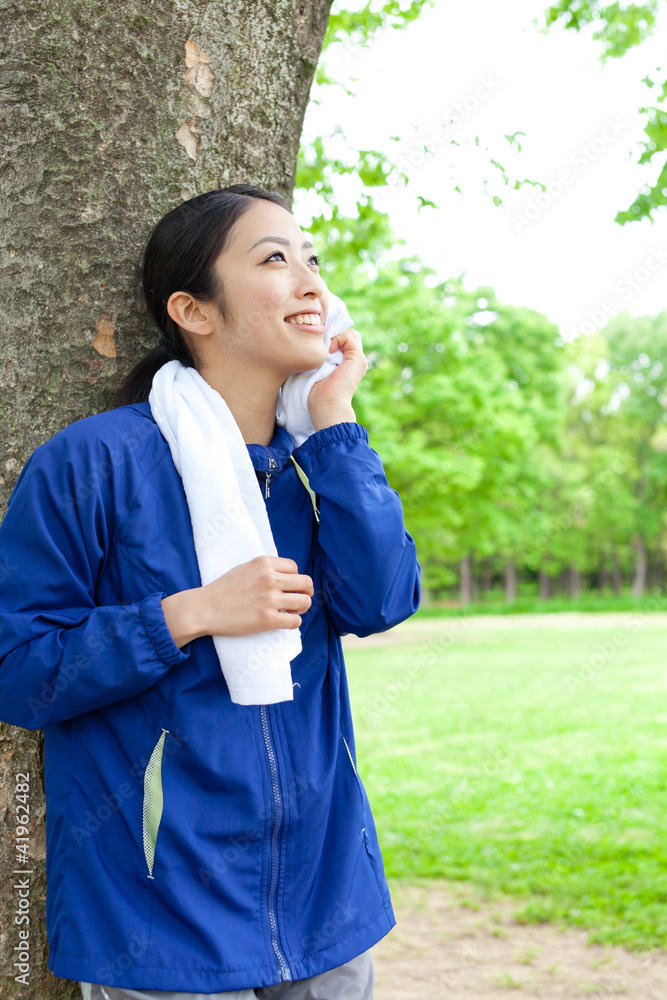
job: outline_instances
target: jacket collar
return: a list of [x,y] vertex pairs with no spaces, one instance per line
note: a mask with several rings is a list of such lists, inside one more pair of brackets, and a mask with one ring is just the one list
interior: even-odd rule
[[256,470],[277,472],[282,470],[289,461],[294,447],[294,438],[283,426],[275,424],[274,434],[268,445],[253,443],[247,444],[248,449],[253,466]]
[[[247,445],[252,464],[255,470],[277,472],[283,469],[290,459],[294,446],[294,438],[284,427],[275,423],[274,428],[274,434],[268,445],[253,443]],[[145,413],[155,423],[149,401],[138,404],[132,404],[138,409]]]

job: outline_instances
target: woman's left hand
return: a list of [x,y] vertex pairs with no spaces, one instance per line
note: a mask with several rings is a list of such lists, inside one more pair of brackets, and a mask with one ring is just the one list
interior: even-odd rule
[[332,338],[328,354],[332,354],[339,349],[343,352],[343,360],[332,373],[314,384],[308,394],[308,405],[313,425],[317,430],[332,423],[356,419],[351,404],[352,397],[368,368],[368,362],[363,352],[360,333],[351,328]]

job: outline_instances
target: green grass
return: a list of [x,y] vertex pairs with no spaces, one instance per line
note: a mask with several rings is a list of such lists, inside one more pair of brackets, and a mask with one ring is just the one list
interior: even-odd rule
[[576,619],[515,617],[425,621],[416,616],[399,628],[428,629],[429,640],[345,651],[355,724],[359,770],[371,802],[389,879],[442,878],[470,883],[487,896],[506,895],[522,900],[519,918],[529,922],[552,921],[590,929],[592,942],[621,944],[639,950],[667,945],[667,616],[630,613],[615,616],[589,615]]
[[[605,612],[641,610],[648,611],[667,611],[667,595],[655,594],[635,599],[628,590],[617,597],[610,592],[600,593],[593,591],[583,592],[576,600],[567,595],[557,595],[547,600],[542,600],[534,593],[521,594],[514,602],[507,602],[500,590],[493,590],[488,593],[484,600],[475,601],[463,607],[455,600],[440,603],[436,601],[433,606],[420,608],[415,617],[442,617],[499,614],[557,613],[562,611]],[[528,587],[521,588],[527,591]]]

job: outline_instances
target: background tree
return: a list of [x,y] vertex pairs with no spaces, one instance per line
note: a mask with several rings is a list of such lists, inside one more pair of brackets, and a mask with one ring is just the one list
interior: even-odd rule
[[601,561],[611,573],[616,565],[633,580],[633,595],[641,598],[649,582],[661,589],[664,583],[665,517],[667,486],[667,309],[653,317],[636,317],[625,311],[618,314],[595,337],[577,338],[568,348],[577,375],[578,387],[573,402],[569,436],[588,487],[588,518],[585,532],[591,561]]
[[[611,58],[620,58],[631,48],[644,42],[653,32],[659,11],[665,0],[648,0],[644,3],[622,5],[614,0],[610,4],[600,0],[560,0],[547,8],[545,15],[546,30],[557,23],[576,32],[591,29],[593,38],[602,43],[602,63]],[[655,180],[639,193],[631,205],[617,214],[615,221],[622,224],[647,217],[653,219],[656,210],[667,205],[667,162],[662,155],[667,148],[667,76],[663,68],[657,67],[642,80],[651,92],[652,106],[643,106],[638,110],[646,116],[643,150],[637,162],[642,165],[656,160],[659,165]]]

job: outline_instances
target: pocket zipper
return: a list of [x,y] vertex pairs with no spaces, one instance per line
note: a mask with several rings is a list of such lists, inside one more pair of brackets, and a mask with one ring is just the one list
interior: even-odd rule
[[161,772],[161,766],[164,742],[166,735],[169,731],[163,728],[162,733],[150,756],[144,775],[143,824],[143,845],[145,858],[148,870],[148,878],[154,878],[152,873],[154,864],[156,842],[163,809],[163,794]]
[[350,749],[345,738],[341,730],[341,735],[351,764],[355,775],[358,779],[357,771],[351,754]]

